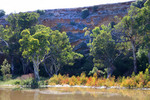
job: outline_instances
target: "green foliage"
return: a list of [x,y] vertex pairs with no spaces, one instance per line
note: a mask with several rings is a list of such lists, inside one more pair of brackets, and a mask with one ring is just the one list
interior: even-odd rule
[[23,30],[22,33],[21,32],[23,38],[19,40],[19,42],[21,46],[21,50],[23,50],[22,56],[23,54],[24,58],[25,56],[29,57],[27,58],[31,60],[33,59],[37,60],[38,59],[43,59],[44,55],[48,53],[50,49],[49,48],[50,43],[48,41],[49,34],[43,31],[39,32],[37,32],[33,35],[30,35],[30,34],[29,30],[25,29],[27,30]]
[[50,58],[49,58],[45,61],[50,63],[48,65],[51,67],[49,68],[53,68],[54,66],[55,70],[55,72],[53,69],[53,73],[54,71],[56,75],[57,74],[60,68],[67,64],[68,65],[73,65],[75,60],[75,59],[79,59],[83,57],[84,56],[78,53],[73,52],[72,49],[72,48],[70,44],[69,39],[66,33],[64,32],[62,32],[62,33],[57,30],[53,31],[50,34],[50,36],[49,41],[51,45],[50,46],[51,53],[49,54]]
[[93,67],[92,71],[90,71],[88,75],[93,75],[93,74],[98,72],[98,68],[97,67]]
[[147,68],[148,60],[148,56],[147,58],[148,52],[148,50],[144,48],[142,49],[143,48],[139,48],[136,54],[137,56],[136,55],[137,59],[139,68],[139,71],[143,71]]
[[45,11],[43,10],[37,10],[36,12],[40,14],[40,15],[44,15],[45,13]]
[[97,27],[91,31],[94,33],[90,34],[91,37],[93,37],[93,41],[91,45],[90,54],[94,57],[93,61],[94,63],[94,67],[105,68],[110,68],[108,67],[112,66],[113,63],[115,58],[119,55],[119,52],[117,52],[117,45],[116,45],[114,40],[112,38],[111,34],[111,30],[110,26],[107,27],[103,25],[101,27],[101,31],[99,27]]
[[148,0],[136,0],[136,2],[133,2],[132,5],[133,6],[140,8],[144,7],[144,3]]
[[31,88],[34,89],[39,87],[38,81],[34,79],[30,78],[29,79],[23,80],[22,79],[21,83],[19,82],[20,85],[27,88]]
[[22,31],[21,36],[22,34],[22,39],[19,40],[20,46],[21,44],[20,50],[22,51],[22,55],[23,57],[28,59],[33,62],[34,71],[35,77],[38,81],[39,79],[39,65],[44,61],[46,56],[49,54],[50,50],[49,34],[51,30],[51,29],[46,27],[42,25],[36,25],[34,29],[36,29],[36,27],[39,27],[39,29],[37,29],[33,35],[29,33],[31,32],[27,29]]
[[18,81],[17,79],[14,83],[14,85],[21,85],[21,83],[22,81],[18,79]]
[[1,17],[5,15],[5,11],[1,9],[0,10],[0,17]]
[[1,66],[0,72],[1,71],[3,76],[3,80],[7,80],[11,78],[12,76],[10,70],[11,66],[6,59],[3,61],[3,64]]
[[[73,53],[72,48],[69,42],[69,38],[67,36],[65,32],[61,33],[58,30],[54,31],[53,31],[48,27],[41,25],[37,25],[31,28],[31,34],[30,31],[27,29],[22,31],[21,36],[22,34],[22,39],[19,40],[19,42],[21,46],[20,50],[22,51],[22,55],[27,58],[31,61],[33,62],[34,67],[37,71],[38,74],[39,66],[43,61],[48,62],[49,66],[48,68],[52,74],[53,71],[54,73],[55,71],[56,75],[59,70],[61,66],[62,68],[65,64],[72,65],[74,64],[74,60],[82,57],[82,55],[74,52]],[[54,70],[51,69],[55,68],[54,69]]]
[[114,25],[116,25],[116,23],[112,21],[110,24],[112,29],[113,27],[114,29]]
[[7,20],[10,24],[11,28],[12,26],[12,30],[13,30],[17,29],[23,31],[21,30],[27,29],[36,24],[37,24],[38,19],[39,15],[39,14],[34,12],[30,13],[26,12],[26,13],[12,14],[8,16]]
[[146,7],[148,7],[149,6],[150,8],[150,0],[146,0],[145,4],[143,5]]
[[81,17],[84,19],[88,17],[89,15],[89,10],[88,9],[84,9],[83,8]]

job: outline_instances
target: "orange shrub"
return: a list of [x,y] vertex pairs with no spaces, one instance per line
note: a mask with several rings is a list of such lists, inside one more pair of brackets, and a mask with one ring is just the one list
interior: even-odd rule
[[123,87],[125,87],[132,88],[136,86],[136,83],[132,78],[128,77],[127,78],[123,80],[120,86]]
[[141,72],[140,71],[138,75],[136,75],[133,73],[131,77],[129,77],[125,78],[124,76],[122,77],[117,78],[117,79],[116,81],[115,76],[107,78],[101,77],[102,78],[98,78],[96,73],[92,76],[88,77],[87,78],[85,73],[81,73],[81,75],[76,77],[76,76],[69,77],[68,75],[63,75],[63,76],[59,74],[60,75],[55,75],[49,79],[48,84],[50,85],[63,84],[61,85],[68,84],[72,86],[74,85],[78,85],[95,86],[108,86],[106,87],[113,86],[118,86],[131,88],[136,87],[142,88],[143,87],[150,87],[150,80],[149,71],[150,70],[146,69],[145,73]]
[[150,80],[146,85],[145,87],[150,88]]

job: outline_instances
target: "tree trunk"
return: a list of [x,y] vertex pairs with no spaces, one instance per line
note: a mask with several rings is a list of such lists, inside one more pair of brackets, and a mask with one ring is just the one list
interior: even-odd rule
[[150,66],[150,51],[148,51],[148,62]]
[[109,68],[107,70],[107,78],[109,78],[113,73],[116,68],[112,63]]
[[133,69],[134,73],[137,73],[137,65],[136,56],[136,52],[134,44],[134,42],[135,41],[131,40],[132,50],[133,54],[133,58],[134,70]]
[[52,72],[49,72],[47,68],[45,63],[44,64],[43,63],[45,70],[49,76],[49,78],[52,77],[52,74],[49,74]]
[[35,78],[38,82],[40,80],[39,73],[39,64],[34,61],[33,62],[34,72]]
[[11,57],[11,66],[12,76],[14,73],[14,66],[13,61],[14,63],[14,59],[15,58]]
[[29,61],[28,63],[24,58],[21,58],[22,65],[23,69],[23,73],[26,74],[27,74],[27,66],[29,65]]

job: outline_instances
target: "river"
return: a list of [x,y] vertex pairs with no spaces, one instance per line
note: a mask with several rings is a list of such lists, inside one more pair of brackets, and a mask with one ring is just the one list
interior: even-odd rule
[[25,90],[21,90],[7,89],[0,88],[0,100],[150,100],[150,91],[148,90],[139,90],[121,89],[100,89],[82,88],[77,88],[61,87],[57,88],[55,87],[51,87],[53,88],[39,89],[34,89],[30,90],[30,89]]

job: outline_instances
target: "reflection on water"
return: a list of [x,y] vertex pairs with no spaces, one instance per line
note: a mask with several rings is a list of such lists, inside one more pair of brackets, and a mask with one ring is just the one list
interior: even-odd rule
[[116,89],[100,89],[82,88],[63,88],[65,87],[60,88],[56,88],[52,87],[54,88],[43,89],[39,90],[38,89],[34,90],[18,90],[4,89],[0,89],[0,100],[150,100],[150,91],[146,90],[136,90],[120,89],[122,90]]

